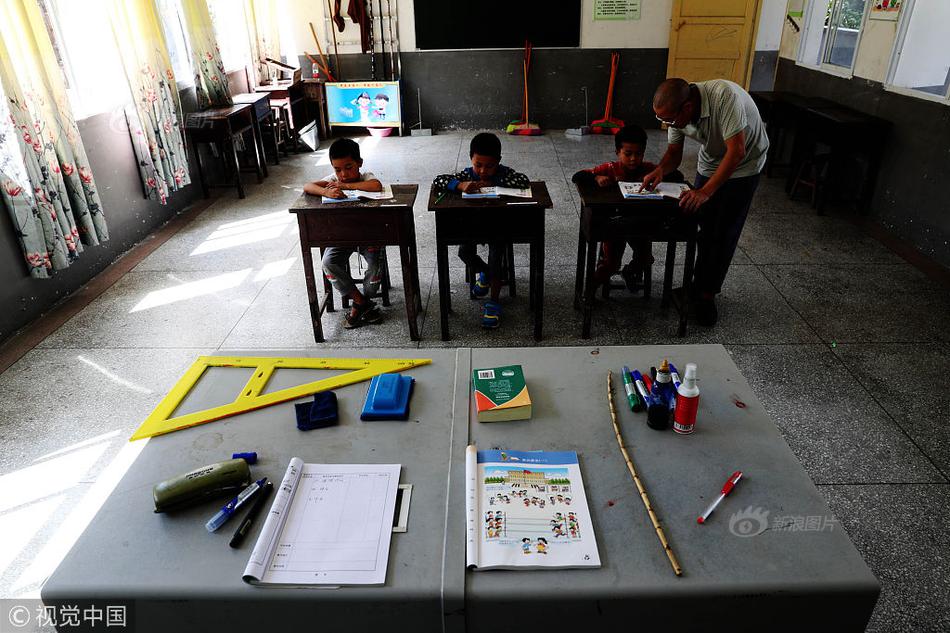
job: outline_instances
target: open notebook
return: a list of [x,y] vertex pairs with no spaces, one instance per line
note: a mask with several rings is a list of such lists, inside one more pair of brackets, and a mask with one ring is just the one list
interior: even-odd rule
[[382,191],[378,192],[373,192],[354,190],[343,190],[346,198],[332,198],[324,196],[321,199],[323,204],[342,202],[360,199],[375,200],[393,199],[393,193],[390,185],[384,185]]
[[478,451],[470,445],[466,452],[466,508],[467,530],[466,553],[467,565],[474,570],[503,569],[536,569],[600,567],[600,560],[576,453],[572,451],[556,452],[496,450]]
[[689,185],[681,183],[673,183],[661,182],[651,191],[645,191],[641,192],[642,182],[624,182],[622,181],[618,183],[622,194],[625,199],[661,199],[665,197],[679,199],[684,191],[689,190]]
[[263,585],[340,585],[381,584],[385,582],[400,469],[400,464],[305,464],[296,456],[290,462],[243,575],[244,582]]
[[521,189],[496,186],[481,187],[477,192],[463,192],[461,197],[466,199],[481,198],[496,198],[503,196],[522,198],[526,198],[530,199],[533,196],[530,188]]

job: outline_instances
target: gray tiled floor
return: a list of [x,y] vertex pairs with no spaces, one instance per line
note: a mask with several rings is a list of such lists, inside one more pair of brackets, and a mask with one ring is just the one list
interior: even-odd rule
[[[950,435],[947,378],[950,373],[950,295],[841,217],[816,215],[805,203],[787,200],[781,178],[762,180],[722,296],[717,328],[692,327],[684,340],[675,336],[676,316],[659,310],[664,250],[657,244],[652,301],[618,291],[597,305],[592,338],[583,344],[724,343],[884,587],[869,631],[947,630],[950,626],[950,568],[946,528],[950,498]],[[36,595],[42,582],[74,540],[135,450],[125,440],[196,356],[221,349],[315,349],[309,324],[300,253],[294,223],[285,210],[305,182],[330,172],[326,150],[286,158],[263,184],[249,184],[247,200],[226,195],[0,377],[0,529],[5,545],[0,557],[0,597]],[[504,298],[503,328],[488,333],[477,327],[479,304],[469,300],[459,261],[452,255],[452,341],[440,341],[433,220],[425,206],[432,177],[466,166],[470,133],[426,137],[360,139],[367,168],[389,181],[421,184],[415,211],[423,302],[421,347],[534,345],[527,303],[527,250],[516,249],[518,298]],[[545,345],[580,345],[580,316],[572,307],[579,200],[569,180],[574,171],[612,158],[612,137],[568,137],[552,131],[541,137],[502,137],[504,162],[546,182],[555,204],[546,221]],[[409,346],[397,252],[390,249],[394,291],[382,325],[355,331],[342,330],[339,311],[323,319],[329,347]],[[664,148],[662,133],[652,132],[647,158],[656,161]],[[695,168],[695,146],[689,146],[682,170],[689,177]],[[22,496],[26,479],[43,482]],[[682,276],[682,248],[673,274]]]

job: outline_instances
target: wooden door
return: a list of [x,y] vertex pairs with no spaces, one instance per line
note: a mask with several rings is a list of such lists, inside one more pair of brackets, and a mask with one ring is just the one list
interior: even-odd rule
[[672,14],[667,77],[680,77],[691,82],[720,78],[729,79],[747,88],[751,74],[753,51],[761,0],[674,0]]

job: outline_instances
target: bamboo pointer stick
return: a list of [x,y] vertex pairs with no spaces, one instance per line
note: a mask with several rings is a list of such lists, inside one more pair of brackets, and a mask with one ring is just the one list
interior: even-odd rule
[[607,384],[607,392],[614,433],[628,469],[635,483],[641,498],[648,512],[651,521],[662,546],[672,566],[674,573],[678,576],[682,575],[682,569],[666,538],[649,499],[646,491],[638,475],[624,444],[617,419],[613,395],[612,372],[608,369]]

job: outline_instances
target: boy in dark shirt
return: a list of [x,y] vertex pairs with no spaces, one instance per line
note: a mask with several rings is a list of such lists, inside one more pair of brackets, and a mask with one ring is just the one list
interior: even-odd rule
[[[601,164],[589,170],[582,170],[574,174],[572,181],[576,183],[595,184],[600,187],[616,187],[618,182],[641,182],[644,176],[657,168],[654,164],[643,160],[647,142],[646,132],[638,125],[626,125],[615,136],[615,147],[618,160]],[[625,246],[622,240],[602,242],[602,251],[594,273],[594,282],[597,288],[608,283],[612,275],[619,271]],[[633,254],[630,264],[624,268],[623,275],[629,289],[633,291],[642,276],[643,270],[653,263],[652,248],[650,241],[630,242]]]
[[[455,174],[440,175],[433,181],[433,190],[437,193],[448,191],[463,193],[474,193],[483,187],[496,186],[522,189],[530,186],[528,177],[501,164],[501,143],[496,135],[489,133],[480,133],[473,138],[470,144],[470,158],[473,165]],[[492,241],[489,245],[489,260],[487,264],[477,255],[477,245],[473,242],[459,247],[458,256],[477,274],[476,281],[471,285],[470,294],[471,299],[480,299],[490,294],[490,299],[485,303],[481,326],[490,329],[497,328],[500,322],[501,308],[498,302],[502,280],[501,264],[506,244]]]

